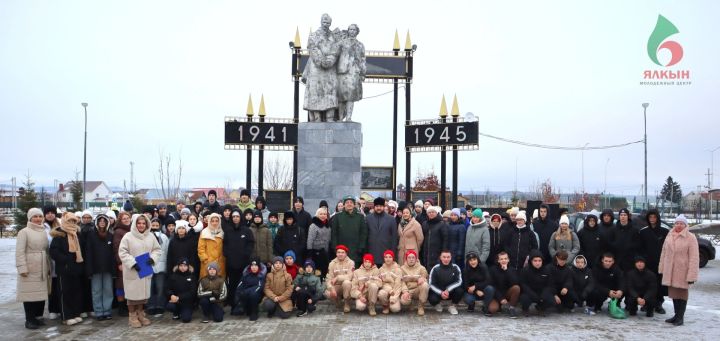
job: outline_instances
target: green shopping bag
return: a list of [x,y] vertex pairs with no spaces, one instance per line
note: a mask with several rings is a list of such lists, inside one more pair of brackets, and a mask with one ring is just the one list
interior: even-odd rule
[[613,318],[618,319],[625,319],[628,317],[627,316],[625,312],[619,305],[619,300],[615,298],[612,298],[608,306],[609,315]]

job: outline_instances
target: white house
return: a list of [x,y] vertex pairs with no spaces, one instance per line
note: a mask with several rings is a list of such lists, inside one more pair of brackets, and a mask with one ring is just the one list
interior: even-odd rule
[[[88,202],[97,201],[110,201],[113,193],[111,189],[106,185],[104,181],[86,181],[86,190],[85,197]],[[73,200],[71,189],[74,183],[74,180],[63,185],[61,189],[58,192],[58,200],[62,202],[72,202]]]

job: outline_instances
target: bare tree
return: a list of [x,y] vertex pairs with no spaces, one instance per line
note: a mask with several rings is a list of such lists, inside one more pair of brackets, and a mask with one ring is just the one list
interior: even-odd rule
[[156,186],[159,185],[162,197],[166,200],[175,200],[180,198],[180,184],[181,182],[183,165],[181,156],[178,159],[176,171],[172,171],[172,156],[169,154],[165,154],[164,150],[159,150],[159,164],[157,176],[155,179]]
[[[267,190],[284,190],[292,188],[293,180],[293,174],[292,167],[287,159],[281,159],[278,157],[265,157],[264,168],[263,172],[264,176],[263,188]],[[258,182],[257,176],[254,176],[254,184],[257,188]]]

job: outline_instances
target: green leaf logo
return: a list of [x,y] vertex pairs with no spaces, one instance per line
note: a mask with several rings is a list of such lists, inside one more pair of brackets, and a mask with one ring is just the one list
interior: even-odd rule
[[[647,47],[648,56],[656,65],[669,67],[676,64],[683,58],[683,48],[678,42],[669,40],[666,41],[667,38],[679,32],[676,26],[663,16],[659,15],[656,25],[648,40]],[[661,49],[668,49],[671,53],[671,59],[668,64],[664,65],[659,62],[657,55]]]

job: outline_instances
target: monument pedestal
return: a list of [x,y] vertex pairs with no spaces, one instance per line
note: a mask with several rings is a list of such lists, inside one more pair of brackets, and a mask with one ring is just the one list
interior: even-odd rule
[[334,212],[337,203],[346,195],[359,196],[361,187],[361,157],[362,137],[361,124],[357,122],[306,122],[298,124],[298,168],[297,191],[298,195],[303,197],[305,209],[313,216],[321,200],[326,200],[329,206],[330,213]]

